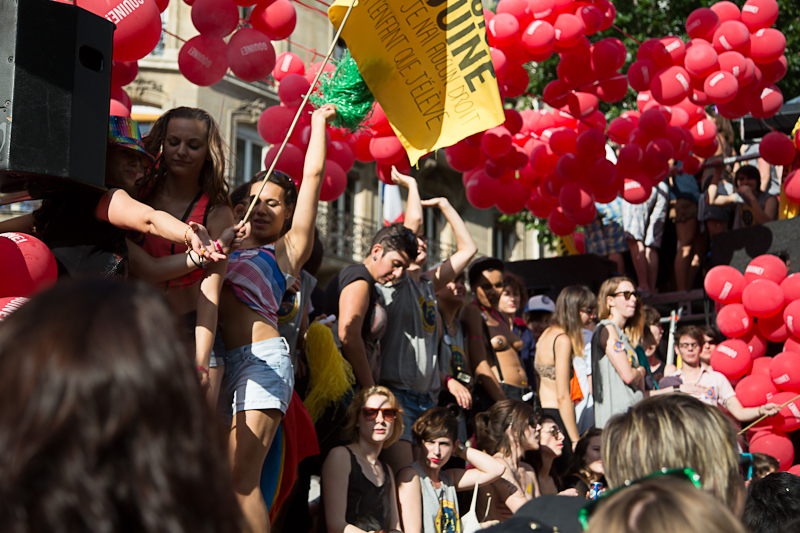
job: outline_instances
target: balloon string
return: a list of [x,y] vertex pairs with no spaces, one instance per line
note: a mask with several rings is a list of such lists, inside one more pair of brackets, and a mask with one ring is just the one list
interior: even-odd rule
[[327,3],[321,0],[314,0],[321,4],[327,6],[325,7],[330,7],[330,4]]
[[296,3],[310,10],[317,12],[321,14],[327,18],[328,16],[326,12],[314,7],[307,5],[303,3],[298,0],[294,0],[294,3]]
[[642,44],[641,42],[620,28],[616,25],[612,25],[613,29],[614,28],[632,40],[640,45]]
[[[765,419],[769,415],[764,415],[759,418],[746,427],[737,434],[742,435],[747,431],[761,421]],[[800,394],[795,397],[791,399],[780,405],[781,409],[790,403],[800,398]]]
[[324,57],[323,55],[319,53],[316,49],[310,49],[303,46],[288,39],[285,39],[286,42],[303,50],[312,54],[314,58],[319,57]]
[[161,30],[166,34],[175,38],[182,42],[187,42],[186,40],[164,29]]
[[312,83],[296,113],[288,131],[283,141],[268,170],[265,174],[258,192],[254,197],[242,221],[243,225],[247,222],[256,204],[259,200],[265,186],[290,138],[299,119],[299,118],[305,107],[324,70],[324,66],[327,64],[334,52],[339,39],[354,6],[357,0],[352,0],[332,41],[327,55],[320,66]]

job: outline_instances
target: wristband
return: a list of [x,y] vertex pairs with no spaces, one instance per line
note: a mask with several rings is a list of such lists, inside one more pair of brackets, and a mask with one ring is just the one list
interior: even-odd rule
[[193,250],[189,250],[187,253],[192,263],[198,268],[203,268],[203,258],[198,254],[200,261],[199,263],[192,257],[191,252],[193,252]]
[[445,381],[445,385],[446,385],[453,379],[455,379],[451,377],[453,376],[447,375],[446,376]]
[[223,252],[222,248],[218,240],[214,240],[213,243],[218,253],[222,254]]
[[208,377],[209,373],[209,370],[206,368],[202,366],[198,365],[197,368],[198,371],[207,375]]

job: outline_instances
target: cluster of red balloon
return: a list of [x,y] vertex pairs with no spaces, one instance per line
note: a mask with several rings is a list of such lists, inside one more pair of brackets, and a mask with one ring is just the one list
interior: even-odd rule
[[[311,89],[311,85],[322,63],[314,63],[307,71],[302,60],[295,53],[287,52],[278,56],[272,73],[274,78],[279,81],[278,94],[281,101],[280,105],[268,107],[262,113],[257,124],[258,133],[268,143],[273,145],[267,153],[264,163],[268,169],[275,159],[305,96]],[[356,141],[353,135],[339,129],[329,127],[326,132],[327,157],[325,175],[320,194],[321,201],[331,201],[337,199],[345,190],[347,183],[347,173],[353,166],[355,159]],[[305,112],[300,113],[297,123],[287,143],[276,164],[275,168],[288,174],[296,180],[297,185],[301,187],[304,162],[311,134],[310,113],[313,109],[310,104],[306,104]],[[328,71],[333,70],[333,66],[326,64],[324,70]]]
[[[769,161],[764,153],[764,142],[769,136],[773,136],[781,148],[781,157],[780,162],[770,162],[777,165],[790,165],[793,161],[788,159],[790,153],[794,158],[799,153],[794,150],[790,150],[785,141],[785,135],[773,131],[762,139],[761,148],[762,157]],[[788,174],[784,180],[784,192],[787,198],[793,202],[800,203],[800,173],[796,169]],[[795,135],[794,144],[794,148],[800,151],[800,129]],[[779,158],[775,156],[776,161]]]
[[637,52],[637,61],[627,70],[631,87],[640,92],[647,92],[661,105],[675,105],[687,98],[700,105],[716,104],[721,115],[731,119],[740,118],[749,113],[758,118],[767,118],[777,113],[783,103],[783,95],[775,85],[787,72],[787,61],[784,55],[787,40],[780,30],[771,27],[779,16],[777,0],[747,0],[741,10],[730,1],[717,2],[709,8],[698,8],[686,19],[686,31],[691,40],[685,44],[679,37],[669,36],[644,42]]
[[0,322],[26,302],[28,297],[54,284],[57,278],[57,266],[55,258],[49,248],[40,240],[30,235],[17,233],[1,233],[0,238],[0,291]]
[[[772,255],[763,255],[753,259],[742,273],[730,266],[716,266],[709,271],[704,280],[704,286],[709,297],[722,306],[717,315],[717,327],[728,339],[718,345],[711,358],[711,366],[734,382],[737,396],[744,407],[753,407],[772,402],[780,405],[792,399],[778,414],[757,424],[749,434],[750,452],[768,453],[781,461],[781,470],[786,470],[793,464],[794,448],[786,433],[800,429],[800,400],[793,400],[800,392],[800,274],[787,275],[787,267],[781,259]],[[782,352],[773,357],[765,357],[768,342],[784,343]]]

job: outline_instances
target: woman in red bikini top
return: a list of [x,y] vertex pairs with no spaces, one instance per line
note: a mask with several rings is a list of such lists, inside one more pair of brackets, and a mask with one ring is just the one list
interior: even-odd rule
[[[218,239],[224,230],[234,224],[225,177],[226,163],[223,140],[217,123],[205,111],[195,108],[181,107],[170,110],[157,120],[145,139],[145,149],[156,158],[156,166],[146,174],[140,190],[140,199],[154,208],[165,211],[184,221],[195,221],[206,226],[212,239]],[[209,369],[212,348],[217,327],[217,312],[219,297],[227,267],[227,259],[167,282],[164,287],[166,296],[173,308],[187,319],[187,326],[194,332],[196,360],[201,379],[206,385],[210,376],[212,384],[221,381],[223,370]],[[186,253],[185,247],[167,242],[157,237],[144,238],[143,249],[155,257]],[[211,390],[214,395],[218,389],[212,385]]]

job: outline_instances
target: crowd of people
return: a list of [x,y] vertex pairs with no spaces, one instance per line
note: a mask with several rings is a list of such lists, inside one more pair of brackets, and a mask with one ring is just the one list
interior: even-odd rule
[[[705,166],[695,175],[686,173],[680,164],[672,166],[669,176],[652,189],[649,199],[641,204],[630,204],[620,197],[607,204],[596,203],[597,215],[594,221],[584,228],[586,251],[615,261],[619,273],[626,272],[623,254],[628,251],[637,282],[637,290],[646,297],[667,285],[677,292],[694,289],[699,273],[706,264],[704,260],[711,247],[713,237],[725,231],[763,224],[777,219],[780,189],[780,180],[775,168],[759,158],[747,160],[731,165],[722,165],[722,159],[737,155],[734,146],[734,131],[730,120],[719,115],[707,115],[716,124],[718,149],[713,157],[704,160]],[[675,280],[659,281],[660,252],[668,224],[677,241],[671,270]],[[742,146],[742,156],[758,150],[756,144]],[[616,158],[614,151],[608,146],[609,157]],[[672,258],[672,250],[661,254]]]
[[[111,117],[105,194],[66,193],[47,200],[35,214],[0,223],[0,230],[39,235],[57,259],[61,280],[0,323],[0,399],[0,516],[9,531],[291,531],[427,533],[530,530],[533,524],[563,531],[794,531],[800,519],[800,481],[780,471],[774,458],[752,453],[744,471],[740,467],[747,443],[736,440],[737,424],[778,413],[777,404],[743,408],[728,380],[710,366],[710,352],[721,339],[715,329],[683,325],[674,336],[680,368],[662,359],[660,314],[642,303],[641,289],[628,277],[606,279],[597,294],[578,284],[562,289],[556,299],[527,293],[525,281],[506,271],[501,259],[475,256],[478,249],[458,211],[444,197],[422,200],[415,180],[392,169],[393,180],[408,191],[404,221],[377,231],[365,260],[338,271],[324,291],[316,286],[323,250],[314,228],[325,161],[325,125],[337,112],[328,104],[314,112],[303,176],[260,173],[228,195],[224,145],[216,122],[202,110],[178,107],[162,116],[143,141],[133,120]],[[306,335],[315,321],[327,324],[341,362],[353,372],[350,388],[313,423],[302,405],[314,376]],[[440,209],[456,237],[456,252],[432,266],[421,229],[424,209]],[[314,448],[293,463],[285,457],[304,439]],[[310,477],[320,476],[321,497],[310,498]]]

